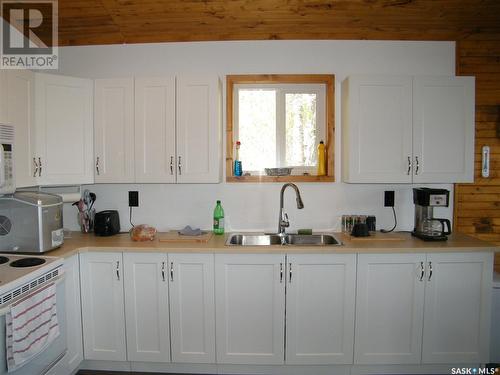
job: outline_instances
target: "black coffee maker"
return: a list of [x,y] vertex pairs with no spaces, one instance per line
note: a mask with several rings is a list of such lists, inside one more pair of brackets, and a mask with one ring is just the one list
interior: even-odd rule
[[415,226],[412,235],[427,241],[443,241],[447,240],[447,235],[451,234],[451,224],[448,219],[436,218],[433,217],[433,207],[449,207],[449,191],[445,189],[417,188],[413,188],[413,201],[415,205]]

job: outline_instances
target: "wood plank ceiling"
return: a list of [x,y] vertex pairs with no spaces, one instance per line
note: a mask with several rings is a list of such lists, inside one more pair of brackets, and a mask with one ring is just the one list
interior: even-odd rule
[[424,40],[457,40],[466,39],[478,34],[500,34],[500,1],[496,0],[162,0],[59,0],[59,45],[116,44],[131,43],[224,40],[319,39]]

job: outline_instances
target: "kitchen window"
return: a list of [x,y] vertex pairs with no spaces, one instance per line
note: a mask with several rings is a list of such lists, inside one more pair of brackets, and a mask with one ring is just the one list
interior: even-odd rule
[[[238,75],[227,77],[227,181],[233,182],[327,181],[333,181],[333,99],[334,75]],[[326,163],[327,174],[323,176],[317,176],[318,160],[318,146],[320,141],[324,141],[327,156]],[[290,176],[267,176],[264,168],[285,168],[293,168]],[[242,162],[243,176],[234,176],[234,162],[236,155],[236,141],[240,141],[239,158]]]

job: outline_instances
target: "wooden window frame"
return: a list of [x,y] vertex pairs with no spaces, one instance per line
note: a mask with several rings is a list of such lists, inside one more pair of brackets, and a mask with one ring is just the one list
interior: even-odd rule
[[[335,120],[335,76],[323,74],[272,74],[268,75],[226,75],[226,182],[335,182],[334,169]],[[273,176],[260,175],[244,176],[234,176],[233,172],[233,153],[234,147],[233,132],[234,126],[233,119],[233,105],[234,85],[239,84],[284,84],[282,83],[299,84],[325,84],[326,88],[325,105],[326,112],[325,116],[326,124],[325,122],[326,135],[325,146],[327,158],[325,176],[305,175]]]

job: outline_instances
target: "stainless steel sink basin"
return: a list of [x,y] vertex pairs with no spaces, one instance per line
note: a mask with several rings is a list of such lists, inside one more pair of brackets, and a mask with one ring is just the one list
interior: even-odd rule
[[233,234],[226,240],[226,245],[233,246],[268,246],[272,245],[299,246],[336,246],[343,244],[332,235],[321,234],[313,235],[306,235],[288,234],[284,236],[284,241],[282,242],[281,236],[277,234]]

